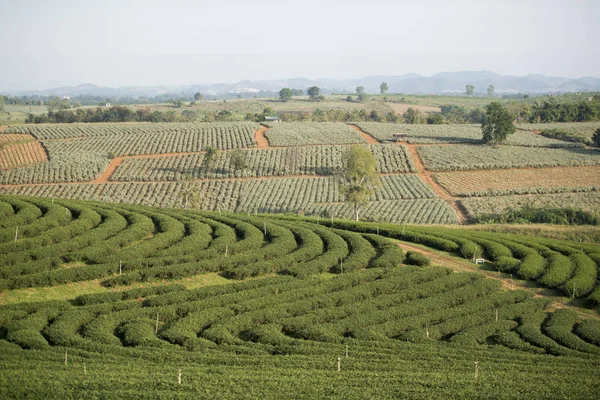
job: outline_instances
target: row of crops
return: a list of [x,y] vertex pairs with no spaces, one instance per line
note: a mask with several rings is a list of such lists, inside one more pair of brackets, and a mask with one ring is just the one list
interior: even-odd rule
[[[599,388],[596,372],[600,364],[600,322],[597,318],[585,319],[570,309],[549,312],[549,301],[519,290],[504,291],[498,282],[476,273],[453,273],[448,268],[402,266],[403,252],[386,236],[429,246],[468,258],[483,254],[504,270],[522,275],[541,258],[547,263],[538,280],[567,289],[573,279],[582,290],[591,277],[590,263],[600,251],[600,246],[542,239],[447,229],[345,222],[308,219],[181,211],[75,201],[39,199],[4,196],[0,198],[1,283],[6,297],[22,288],[74,285],[78,281],[101,279],[106,288],[102,292],[57,300],[0,305],[0,346],[2,371],[0,393],[3,398],[42,397],[261,397],[394,398],[400,393],[414,397],[490,398],[494,397],[594,398]],[[221,271],[228,279],[258,278],[230,284],[195,288],[164,282],[209,271]],[[558,283],[569,262],[572,273],[564,284]],[[128,286],[137,281],[145,284],[133,289]],[[17,225],[21,236],[13,240]],[[577,291],[577,297],[591,296]]]
[[474,170],[501,169],[529,167],[539,168],[544,167],[587,166],[600,165],[600,152],[596,149],[586,149],[580,148],[564,149],[531,148],[508,146],[491,147],[487,146],[459,145],[451,146],[420,146],[419,151],[427,169],[434,171],[451,171]]
[[[230,178],[238,176],[250,177],[292,175],[332,175],[342,166],[342,157],[348,148],[344,146],[317,146],[313,147],[301,147],[245,150],[246,160],[246,169],[236,171],[230,164],[229,153],[219,152],[214,160],[207,164],[204,153],[169,157],[149,158],[133,158],[125,160],[110,179],[116,181],[162,181],[181,180],[188,176],[198,179],[211,178]],[[378,171],[385,173],[404,172],[414,172],[415,168],[405,147],[392,145],[367,145],[368,148],[376,158]]]
[[[247,212],[261,212],[296,213],[330,215],[334,214],[339,217],[349,218],[353,215],[350,208],[343,204],[344,196],[340,193],[339,182],[334,178],[279,178],[264,180],[216,180],[197,182],[118,183],[63,185],[43,185],[0,188],[0,193],[11,193],[32,196],[92,200],[119,203],[139,204],[161,207],[190,207],[196,209]],[[415,175],[391,175],[381,177],[382,185],[363,214],[363,218],[396,222],[427,223],[457,223],[453,210],[441,200],[437,199],[434,192],[425,182]]]
[[[407,142],[413,144],[482,144],[482,136],[481,125],[475,124],[426,125],[424,124],[393,124],[366,122],[356,123],[361,129],[370,134],[380,141],[393,141],[395,133],[407,133]],[[580,148],[585,146],[580,143],[573,143],[549,138],[534,134],[530,132],[518,131],[508,137],[506,141],[506,145],[530,147],[546,147],[569,148],[571,147]]]
[[585,141],[591,142],[592,137],[595,131],[600,128],[600,122],[596,121],[594,122],[577,122],[549,123],[519,124],[518,127],[520,129],[538,131],[556,131],[563,132],[570,136],[583,139]]

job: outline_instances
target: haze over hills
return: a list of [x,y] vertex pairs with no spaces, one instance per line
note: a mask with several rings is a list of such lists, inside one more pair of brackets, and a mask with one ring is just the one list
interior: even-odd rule
[[600,78],[584,77],[574,79],[536,74],[521,76],[500,75],[489,71],[462,71],[458,72],[441,72],[428,77],[413,73],[397,76],[378,75],[355,79],[338,80],[334,79],[315,79],[297,78],[270,80],[245,80],[235,83],[197,84],[182,86],[125,86],[117,88],[105,87],[87,83],[75,86],[68,86],[43,90],[12,91],[3,90],[4,83],[0,81],[0,93],[14,95],[48,95],[67,96],[88,95],[105,96],[148,97],[170,93],[191,93],[200,92],[210,95],[233,93],[256,93],[268,91],[276,92],[285,87],[297,89],[305,89],[312,86],[317,86],[325,93],[339,92],[344,93],[354,93],[357,86],[363,86],[367,93],[379,93],[379,84],[384,81],[388,83],[390,93],[423,94],[459,94],[465,92],[465,85],[470,84],[475,86],[475,93],[485,93],[489,85],[494,85],[496,94],[527,93],[537,94],[543,93],[586,92],[600,91]]

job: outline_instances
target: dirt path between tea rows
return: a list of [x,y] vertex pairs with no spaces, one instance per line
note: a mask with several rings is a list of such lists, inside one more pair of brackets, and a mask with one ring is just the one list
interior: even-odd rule
[[268,127],[263,125],[261,125],[259,129],[256,131],[255,136],[255,140],[257,144],[257,148],[269,148],[270,146],[268,139],[267,139],[265,134],[268,129]]

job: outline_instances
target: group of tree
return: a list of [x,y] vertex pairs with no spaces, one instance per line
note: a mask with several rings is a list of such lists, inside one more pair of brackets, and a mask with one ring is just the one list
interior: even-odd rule
[[266,116],[274,116],[276,113],[280,121],[287,122],[351,122],[356,121],[397,123],[402,121],[402,117],[394,112],[390,112],[383,114],[376,110],[369,111],[364,109],[343,110],[339,109],[322,109],[318,108],[313,112],[296,112],[292,111],[280,112],[275,113],[272,109],[269,108],[261,113],[247,113],[245,117],[246,120],[258,122],[264,122]]
[[[467,96],[471,96],[474,95],[475,90],[475,86],[471,84],[467,84],[465,87],[465,92]],[[487,89],[487,94],[489,97],[493,97],[495,88],[493,84],[490,84]]]
[[26,115],[25,123],[90,123],[113,122],[181,122],[202,121],[206,122],[223,121],[230,121],[234,120],[234,116],[229,110],[209,111],[201,113],[194,110],[184,110],[180,112],[173,110],[162,111],[145,108],[135,110],[131,108],[123,106],[112,106],[110,107],[101,107],[70,110],[64,110],[50,111],[46,114],[34,114],[30,113]]
[[530,108],[525,108],[525,117],[528,121],[533,122],[549,123],[556,122],[576,122],[595,121],[600,119],[600,96],[593,96],[592,100],[566,101],[561,101],[555,97],[550,97],[542,100],[540,99],[536,100]]

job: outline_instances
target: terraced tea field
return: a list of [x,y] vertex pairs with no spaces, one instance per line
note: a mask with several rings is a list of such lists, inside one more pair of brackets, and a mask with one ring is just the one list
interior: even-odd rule
[[[76,201],[1,196],[0,201],[0,288],[0,366],[0,395],[4,398],[35,396],[50,398],[83,397],[265,397],[390,398],[402,393],[417,397],[488,398],[557,397],[594,398],[600,387],[596,372],[600,364],[600,319],[588,307],[598,303],[597,266],[600,245],[451,229],[360,223],[337,220],[174,210]],[[394,240],[435,249],[461,268],[459,274],[444,266],[422,267],[403,265],[404,255]],[[557,305],[520,282],[552,288],[578,300],[554,312]],[[233,283],[196,287],[192,279],[216,272]],[[32,303],[23,298],[52,288],[61,295]],[[481,270],[468,261],[475,256],[490,260]],[[508,272],[531,281],[516,280],[508,286]]]

